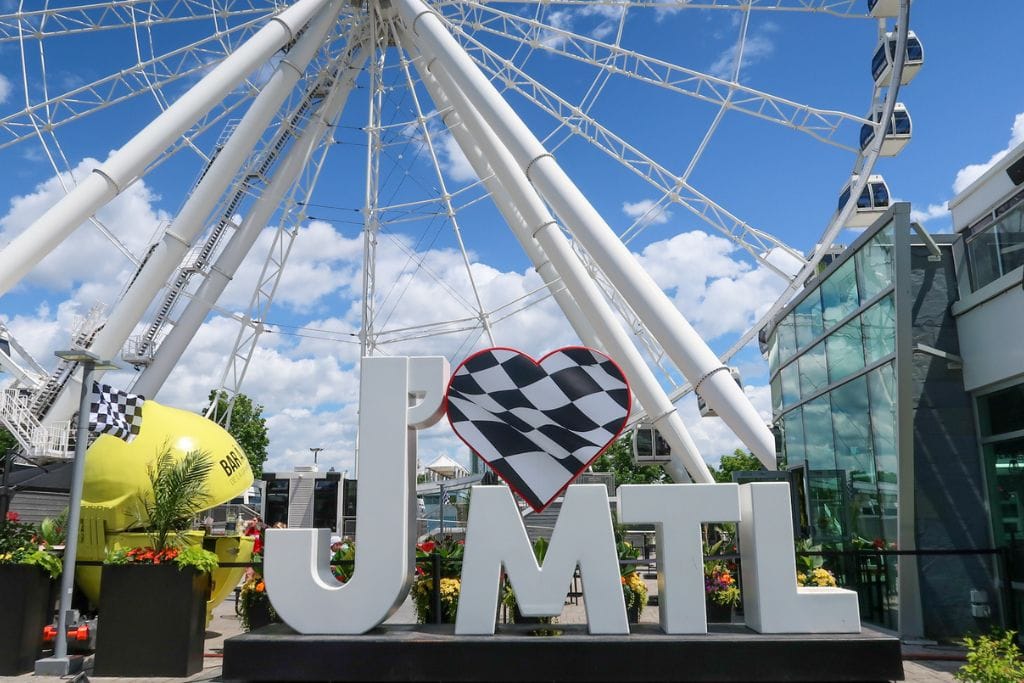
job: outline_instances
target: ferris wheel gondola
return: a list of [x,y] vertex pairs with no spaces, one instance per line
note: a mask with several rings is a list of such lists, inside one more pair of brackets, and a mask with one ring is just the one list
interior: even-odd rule
[[[883,140],[878,155],[886,157],[896,156],[909,142],[912,136],[912,120],[906,107],[901,103],[897,103],[886,125]],[[872,116],[875,125],[869,124],[864,124],[861,129],[860,138],[860,147],[862,151],[867,150],[870,146],[875,137],[877,125],[881,120],[883,113],[879,107]]]
[[[896,32],[887,32],[879,43],[877,47],[871,62],[872,76],[876,84],[880,86],[888,83],[891,79],[896,58],[898,38]],[[901,85],[909,84],[920,70],[924,63],[924,51],[922,43],[913,31],[907,31],[906,46],[901,79]]]
[[[871,175],[856,202],[855,207],[846,222],[845,227],[850,228],[861,228],[870,226],[875,220],[885,212],[891,203],[889,188],[882,175]],[[858,176],[853,175],[840,193],[837,211],[842,211],[850,201],[852,192],[858,181]]]

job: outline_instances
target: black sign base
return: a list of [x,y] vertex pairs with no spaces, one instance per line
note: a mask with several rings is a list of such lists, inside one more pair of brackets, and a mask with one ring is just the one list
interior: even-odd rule
[[349,681],[738,681],[888,681],[904,679],[899,639],[871,631],[850,635],[761,635],[741,625],[713,625],[708,635],[690,636],[666,635],[654,624],[633,625],[630,636],[591,636],[579,625],[549,625],[544,632],[530,625],[500,627],[496,636],[455,636],[452,625],[387,626],[359,636],[299,635],[283,624],[273,624],[224,642],[223,679],[228,680],[275,681],[318,680]]

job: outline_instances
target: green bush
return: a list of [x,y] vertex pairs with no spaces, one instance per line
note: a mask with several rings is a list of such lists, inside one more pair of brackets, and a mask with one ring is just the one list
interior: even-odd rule
[[1016,683],[1024,679],[1024,663],[1021,659],[1021,651],[1016,643],[1016,631],[1007,631],[1001,634],[995,633],[989,636],[981,636],[977,638],[965,637],[964,643],[968,649],[966,664],[959,669],[955,676],[956,680],[974,683]]

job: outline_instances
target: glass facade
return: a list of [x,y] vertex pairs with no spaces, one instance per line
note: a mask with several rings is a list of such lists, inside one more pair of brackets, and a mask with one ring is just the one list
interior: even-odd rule
[[1001,213],[995,220],[972,231],[972,235],[965,240],[970,269],[971,288],[977,290],[1024,264],[1024,198],[1020,198],[1014,207]]
[[896,317],[894,295],[894,228],[890,225],[878,232],[802,298],[780,322],[768,343],[775,422],[781,427],[784,459],[788,467],[805,466],[810,498],[809,523],[811,539],[818,544],[896,543],[897,461],[895,367]]

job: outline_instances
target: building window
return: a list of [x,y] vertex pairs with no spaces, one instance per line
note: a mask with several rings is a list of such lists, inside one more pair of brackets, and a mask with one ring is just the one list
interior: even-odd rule
[[289,480],[285,479],[276,479],[267,482],[266,489],[266,513],[265,522],[271,526],[277,523],[288,524],[289,494]]
[[881,359],[895,352],[895,308],[893,295],[890,294],[874,305],[864,311],[861,315],[861,328],[863,336],[865,362],[869,364]]
[[1024,538],[1024,383],[979,397],[978,407],[988,481],[993,530],[997,544],[1019,545]]
[[797,363],[799,370],[801,397],[807,397],[825,388],[828,384],[828,373],[826,361],[825,341],[819,343],[799,357]]
[[810,342],[819,337],[824,333],[821,298],[819,293],[816,289],[795,307],[795,326],[797,345],[800,349],[806,347]]
[[967,251],[970,267],[971,285],[975,291],[994,281],[1024,264],[1024,201],[1005,213],[998,219],[972,235],[967,240]]
[[820,288],[821,292],[823,321],[825,330],[831,329],[841,320],[856,310],[859,306],[859,299],[855,266],[855,259],[848,259],[822,283]]
[[979,402],[979,412],[982,435],[987,437],[1024,430],[1024,383],[982,397]]
[[826,338],[828,368],[830,381],[834,383],[856,372],[864,367],[864,347],[861,330],[861,322],[859,318],[854,318]]
[[869,241],[856,253],[855,258],[859,279],[859,286],[860,302],[865,303],[892,285],[893,274],[894,227],[890,224]]

